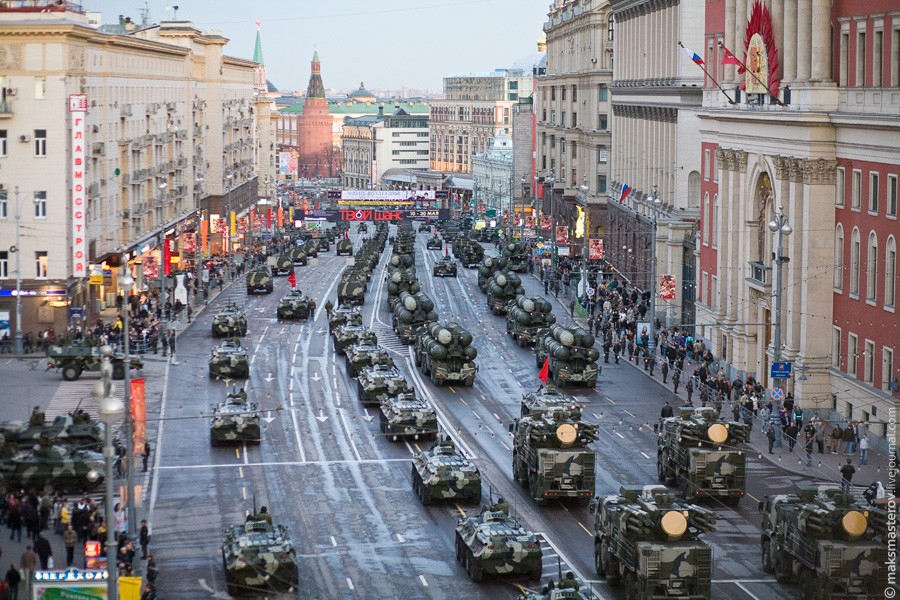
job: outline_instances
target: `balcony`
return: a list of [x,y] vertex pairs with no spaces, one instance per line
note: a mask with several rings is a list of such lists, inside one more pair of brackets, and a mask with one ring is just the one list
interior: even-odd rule
[[749,275],[746,280],[751,286],[760,291],[764,292],[768,290],[771,284],[769,280],[769,274],[770,268],[762,262],[749,262],[750,270]]

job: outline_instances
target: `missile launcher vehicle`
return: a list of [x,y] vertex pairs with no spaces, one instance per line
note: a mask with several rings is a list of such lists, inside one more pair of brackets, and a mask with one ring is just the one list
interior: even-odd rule
[[416,337],[415,354],[415,363],[425,375],[430,377],[433,385],[441,385],[448,382],[459,383],[470,388],[474,383],[476,368],[474,360],[477,356],[477,350],[472,344],[472,335],[456,323],[451,322],[446,324],[430,323],[419,330]]
[[601,353],[594,347],[595,337],[582,328],[569,328],[556,324],[539,331],[535,348],[536,366],[541,369],[547,361],[549,378],[558,388],[570,385],[582,385],[589,388],[595,388],[599,372],[598,360]]
[[518,297],[524,295],[524,289],[518,275],[512,272],[496,271],[491,276],[487,284],[487,300],[488,306],[493,314],[498,315],[506,315],[508,310],[508,305]]
[[507,305],[506,322],[507,333],[517,342],[520,347],[530,347],[536,344],[538,332],[551,326],[556,323],[556,318],[552,313],[552,306],[550,302],[540,296],[528,297],[520,295],[515,298],[515,302]]
[[419,328],[437,321],[438,317],[434,309],[434,303],[423,291],[412,294],[402,291],[393,309],[392,328],[400,340],[408,344],[413,344]]

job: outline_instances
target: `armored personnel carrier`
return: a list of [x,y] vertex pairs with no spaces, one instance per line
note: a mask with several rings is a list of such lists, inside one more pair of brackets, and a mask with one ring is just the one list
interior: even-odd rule
[[885,589],[888,585],[888,514],[881,509],[860,503],[834,485],[805,483],[797,483],[795,493],[766,496],[759,506],[763,514],[761,540],[762,567],[765,572],[774,573],[779,582],[798,584],[800,597],[827,600],[850,598],[873,600],[886,597]]
[[306,266],[308,263],[307,255],[302,246],[298,247],[294,247],[290,249],[289,254],[292,261],[293,265],[300,266]]
[[319,252],[326,252],[330,251],[331,243],[331,238],[327,235],[323,235],[316,240],[317,246]]
[[31,448],[36,443],[50,442],[75,446],[88,449],[100,449],[105,438],[103,429],[84,411],[76,408],[74,412],[64,415],[59,415],[49,424],[44,424],[44,413],[37,410],[33,411],[30,422],[13,421],[0,423],[0,435],[5,441],[7,448],[14,449],[26,447]]
[[450,256],[446,255],[436,262],[433,268],[433,277],[457,277],[457,264]]
[[455,445],[450,439],[436,440],[429,450],[415,453],[413,457],[412,472],[413,488],[422,503],[426,505],[439,500],[464,501],[478,504],[481,500],[481,476],[477,466],[456,449]]
[[261,439],[260,417],[257,404],[248,401],[246,392],[242,388],[240,391],[228,393],[224,401],[216,404],[213,408],[210,428],[211,444],[215,446],[224,443],[244,442],[259,443]]
[[273,278],[271,270],[267,266],[263,267],[259,267],[247,273],[246,278],[247,295],[251,295],[258,292],[267,293],[272,293],[273,289]]
[[553,413],[554,416],[565,419],[581,420],[582,408],[575,398],[551,384],[547,384],[540,387],[537,391],[524,394],[521,403],[521,417],[529,416],[539,418],[548,413]]
[[307,258],[318,258],[319,248],[318,242],[312,239],[307,239],[302,247],[303,250],[307,256]]
[[497,271],[492,274],[487,284],[487,304],[493,314],[502,316],[507,314],[509,303],[518,297],[524,295],[524,289],[518,275],[511,272]]
[[466,237],[458,236],[453,244],[453,251],[454,255],[461,263],[465,268],[477,267],[484,258],[484,248],[476,241]]
[[408,344],[412,344],[419,328],[437,320],[438,318],[433,302],[428,295],[423,292],[412,294],[402,291],[393,309],[392,328],[400,340]]
[[[84,371],[99,372],[102,365],[101,347],[82,342],[65,345],[50,345],[46,351],[48,360],[47,369],[61,369],[63,379],[67,381],[77,380]],[[125,378],[126,358],[123,353],[113,353],[110,358],[113,379],[121,380]],[[139,356],[132,355],[127,362],[129,369],[143,369],[143,362]]]
[[225,340],[218,346],[213,349],[211,355],[209,362],[209,374],[210,378],[245,379],[249,377],[249,359],[246,350],[233,340]]
[[436,436],[438,432],[437,418],[433,408],[426,401],[416,397],[415,392],[409,392],[390,397],[380,405],[381,413],[380,426],[381,432],[391,440],[396,441],[402,438],[412,438],[416,440]]
[[426,242],[426,249],[431,250],[439,250],[443,249],[443,241],[436,235],[430,237]]
[[27,449],[14,450],[10,447],[7,452],[5,440],[0,435],[0,455],[7,456],[0,461],[0,489],[50,490],[66,494],[77,493],[102,484],[105,471],[105,460],[102,454],[95,451],[54,444],[47,438],[42,439],[39,443]]
[[357,233],[367,233],[368,231],[368,227],[367,223],[363,222],[359,222],[357,226]]
[[226,528],[223,533],[222,554],[229,594],[238,594],[250,588],[262,590],[287,590],[296,587],[299,581],[295,551],[286,529],[283,525],[273,525],[269,513],[249,515],[245,523]]
[[707,543],[698,538],[701,534],[715,530],[716,513],[709,509],[679,501],[664,486],[622,486],[619,494],[593,500],[589,509],[594,518],[594,561],[597,574],[606,578],[608,585],[617,586],[624,581],[627,599],[648,600],[660,598],[681,598],[689,600],[704,600],[710,598],[711,550]]
[[594,336],[582,328],[569,328],[557,324],[539,331],[535,348],[536,366],[540,369],[548,361],[548,376],[557,387],[569,385],[581,385],[591,388],[596,386],[599,370],[597,363],[599,352],[594,346]]
[[342,238],[337,242],[336,249],[336,255],[339,256],[344,255],[349,256],[353,256],[353,245],[352,241],[348,238]]
[[360,370],[357,380],[358,384],[358,394],[360,403],[365,406],[379,405],[389,398],[411,390],[405,377],[396,367],[377,364]]
[[371,271],[365,271],[357,267],[348,267],[343,272],[337,287],[337,297],[339,305],[343,305],[362,306],[365,301],[366,288]]
[[427,233],[431,232],[431,226],[427,223],[420,223],[417,229],[417,233]]
[[535,534],[523,528],[516,518],[508,515],[504,510],[492,510],[495,506],[476,515],[457,519],[455,534],[455,541],[457,561],[463,566],[472,581],[481,582],[485,575],[524,575],[533,580],[539,580],[542,573],[542,550]]
[[550,302],[540,296],[528,297],[521,295],[516,297],[515,302],[508,305],[506,317],[506,325],[507,333],[522,347],[534,346],[537,340],[537,334],[542,329],[548,328],[556,323],[556,318],[552,313],[552,306]]
[[347,363],[347,372],[349,376],[356,377],[362,369],[378,364],[393,367],[394,364],[386,349],[374,343],[366,342],[361,342],[349,346],[345,351],[345,356]]
[[339,327],[346,324],[351,324],[362,325],[362,315],[358,307],[351,306],[346,304],[342,304],[332,312],[329,321],[329,330],[334,331]]
[[473,386],[477,369],[474,360],[477,356],[477,350],[472,344],[472,335],[456,323],[451,322],[446,324],[429,323],[417,334],[415,350],[415,363],[425,375],[430,377],[433,385],[441,385],[447,382],[457,382],[467,387]]
[[517,482],[528,485],[531,495],[540,506],[550,499],[568,499],[588,502],[594,493],[596,481],[596,453],[587,446],[597,439],[597,426],[572,417],[573,411],[563,408],[545,408],[536,416],[522,416],[509,426],[514,435],[512,464],[513,476]]
[[745,493],[746,479],[746,452],[737,446],[748,441],[750,433],[749,425],[737,422],[728,422],[720,419],[714,407],[681,407],[675,416],[663,419],[658,424],[658,445],[657,460],[659,481],[677,485],[686,499],[705,497],[714,497],[736,506]]
[[291,253],[283,253],[274,258],[273,263],[271,266],[272,272],[275,276],[284,276],[288,275],[293,271],[294,261]]
[[366,326],[354,324],[346,324],[339,327],[333,331],[333,344],[335,351],[339,354],[345,354],[346,349],[353,344],[364,342],[373,344],[377,344],[377,335]]
[[234,304],[230,304],[214,316],[212,323],[212,338],[235,337],[244,337],[247,333],[247,320],[245,314]]
[[298,289],[294,289],[287,295],[280,300],[277,309],[277,316],[278,320],[303,320],[308,319],[313,316],[316,308],[316,304],[314,300],[304,295],[302,291]]

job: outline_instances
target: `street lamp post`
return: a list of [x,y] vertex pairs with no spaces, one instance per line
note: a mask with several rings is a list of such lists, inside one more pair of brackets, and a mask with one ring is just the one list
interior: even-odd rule
[[555,270],[557,262],[557,255],[556,226],[554,189],[555,179],[553,171],[551,170],[545,180],[550,186],[550,191],[551,229],[551,264],[553,269]]
[[782,296],[782,280],[783,264],[788,262],[789,258],[783,255],[783,238],[792,234],[793,229],[787,221],[787,217],[783,211],[783,207],[779,207],[773,218],[767,225],[770,232],[777,234],[777,246],[774,259],[775,279],[775,310],[773,340],[774,345],[773,356],[775,362],[781,361],[781,346]]
[[[21,258],[20,233],[21,211],[19,193],[19,189],[17,185],[14,189],[15,217],[15,242],[14,246],[16,277],[16,330],[14,336],[14,354],[19,355],[24,354],[22,318],[21,290]],[[30,196],[34,202],[37,202],[33,193]]]
[[129,299],[134,281],[127,264],[127,258],[123,257],[120,277],[118,282],[125,295],[123,306],[123,328],[124,338],[123,342],[124,354],[124,380],[125,438],[127,467],[126,474],[126,480],[128,491],[126,504],[127,508],[129,533],[134,537],[137,533],[137,506],[133,474],[135,467],[134,446],[134,438],[133,434],[134,426],[132,416],[130,386],[131,381],[130,364],[130,306]]
[[107,532],[106,545],[107,569],[108,575],[107,586],[107,595],[110,600],[118,599],[118,591],[117,548],[113,524],[114,516],[113,511],[114,503],[113,464],[115,457],[115,451],[112,442],[112,426],[121,421],[125,412],[125,405],[115,397],[115,388],[111,380],[112,368],[110,361],[112,350],[111,346],[102,346],[101,351],[102,360],[101,373],[101,379],[94,384],[92,391],[92,395],[98,404],[99,419],[105,424],[105,444],[104,448],[105,468],[105,516]]

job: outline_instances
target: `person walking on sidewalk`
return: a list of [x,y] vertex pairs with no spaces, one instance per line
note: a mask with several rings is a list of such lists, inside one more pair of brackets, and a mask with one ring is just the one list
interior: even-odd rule
[[814,440],[814,437],[808,436],[805,441],[806,460],[807,458],[806,466],[811,467]]
[[661,367],[661,371],[663,379],[663,383],[665,384],[667,383],[667,379],[669,372],[669,365],[668,361],[664,361]]
[[176,333],[174,328],[169,331],[168,337],[168,341],[171,357],[171,363],[174,365],[179,365],[179,364],[176,358]]
[[77,533],[71,524],[69,524],[63,534],[63,539],[66,552],[66,567],[71,567],[74,561],[74,554],[75,544],[77,541]]
[[797,440],[798,432],[795,422],[791,421],[786,430],[785,429],[785,433],[788,439],[789,452],[793,452]]
[[850,494],[851,480],[856,471],[855,467],[852,464],[852,458],[847,458],[845,464],[839,469],[842,477],[841,483],[842,491],[847,494]]
[[768,450],[769,454],[774,454],[773,449],[776,436],[775,425],[770,423],[766,431],[766,435],[768,442]]
[[672,381],[673,379],[673,392],[677,395],[680,381],[680,370],[676,369],[673,374]]
[[844,455],[850,455],[853,453],[853,449],[855,441],[855,434],[852,426],[848,424],[847,428],[842,431],[842,440],[844,444]]
[[10,592],[9,600],[18,600],[18,588],[22,578],[21,572],[17,569],[15,564],[13,562],[10,566],[5,576],[5,580],[9,588]]
[[[686,383],[685,387],[687,395],[687,404],[692,405],[692,396],[694,388],[693,377],[689,377]],[[667,366],[664,362],[663,367]]]
[[860,458],[860,465],[862,466],[867,465],[867,460],[869,445],[867,435],[862,435],[859,442]]

